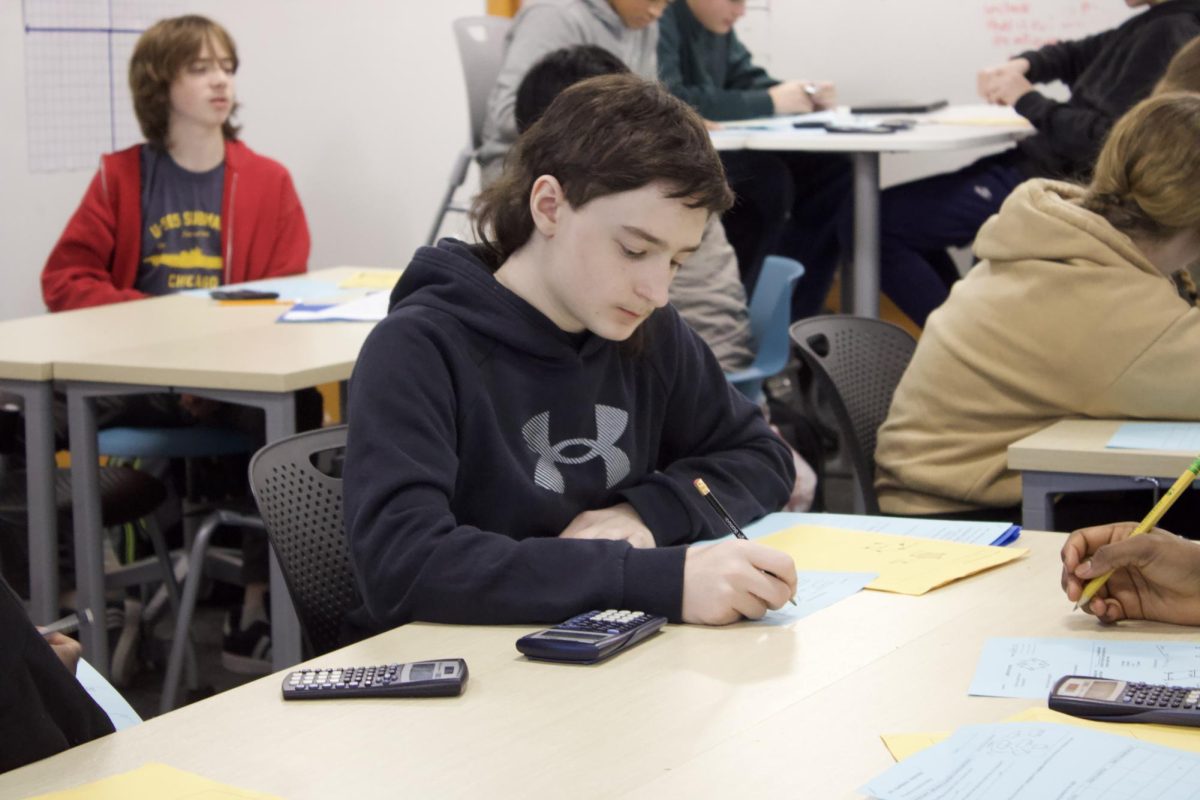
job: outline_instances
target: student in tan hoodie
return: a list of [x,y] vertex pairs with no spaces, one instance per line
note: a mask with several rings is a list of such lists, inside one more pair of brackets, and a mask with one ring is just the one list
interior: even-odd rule
[[878,437],[876,486],[883,513],[926,515],[988,509],[1015,510],[1021,495],[1020,475],[1006,467],[1007,446],[1061,419],[1075,417],[1195,420],[1200,418],[1200,311],[1195,306],[1195,290],[1185,270],[1200,253],[1200,94],[1166,93],[1140,103],[1117,123],[1104,146],[1089,186],[1038,179],[1020,185],[981,230],[974,247],[981,262],[955,287],[946,303],[932,314]]

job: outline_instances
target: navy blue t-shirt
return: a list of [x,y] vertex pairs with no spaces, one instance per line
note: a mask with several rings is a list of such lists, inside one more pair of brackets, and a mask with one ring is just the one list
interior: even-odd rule
[[142,187],[141,202],[143,226],[141,256],[134,288],[151,295],[160,295],[191,289],[211,289],[222,285],[224,264],[221,248],[221,210],[225,167],[224,163],[206,172],[191,172],[179,166],[165,150],[147,144],[141,151]]

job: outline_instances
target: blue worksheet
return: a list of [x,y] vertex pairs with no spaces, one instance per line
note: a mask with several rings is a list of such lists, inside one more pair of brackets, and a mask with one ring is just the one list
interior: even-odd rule
[[115,729],[119,731],[142,722],[141,718],[120,693],[84,659],[79,660],[76,670],[76,678],[92,698],[107,714]]
[[992,638],[986,643],[968,693],[975,695],[1045,699],[1056,680],[1067,675],[1090,676],[1187,686],[1200,686],[1200,643],[1042,638]]
[[768,516],[746,527],[745,532],[752,539],[799,525],[809,525],[960,542],[983,545],[1006,545],[1017,539],[1021,527],[1004,522],[934,520],[917,518],[865,515],[819,513],[776,513]]
[[[274,278],[227,285],[218,288],[227,289],[249,289],[268,292],[278,292],[280,301],[297,301],[301,300],[345,295],[334,281],[302,277],[292,277],[288,278]],[[208,296],[210,289],[193,289],[183,293],[193,295]]]
[[1194,456],[1200,452],[1200,423],[1180,422],[1133,422],[1122,424],[1106,445],[1109,449],[1136,449],[1171,452],[1182,452]]
[[786,604],[782,609],[768,612],[763,621],[773,624],[784,625],[795,621],[831,605],[862,590],[866,585],[879,576],[876,573],[803,571],[797,571],[797,592],[795,598],[797,605]]
[[1070,725],[1046,723],[1002,723],[965,726],[948,739],[904,760],[858,790],[880,800],[1009,800],[1013,798],[1055,798],[1059,800],[1185,800],[1200,798],[1200,755]]

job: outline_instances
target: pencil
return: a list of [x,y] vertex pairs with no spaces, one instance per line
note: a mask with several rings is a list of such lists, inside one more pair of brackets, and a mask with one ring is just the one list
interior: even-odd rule
[[[1160,499],[1137,527],[1131,532],[1130,537],[1146,533],[1153,529],[1182,493],[1200,474],[1200,457],[1198,457],[1180,476],[1171,487]],[[1106,583],[1114,572],[1110,571],[1093,579],[1086,584],[1074,608],[1085,606]]]
[[[707,500],[709,504],[723,520],[732,534],[738,539],[745,540],[749,538],[729,514],[720,502],[707,486],[703,479],[696,478],[693,483],[698,492]],[[793,606],[797,605],[794,597],[789,599]]]

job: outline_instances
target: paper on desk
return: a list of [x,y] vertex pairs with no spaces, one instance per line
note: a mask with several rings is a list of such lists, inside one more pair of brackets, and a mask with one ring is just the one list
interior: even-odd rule
[[1025,722],[963,726],[952,737],[901,762],[858,790],[880,800],[958,800],[1009,800],[1016,797],[1043,798],[1193,798],[1200,795],[1200,754],[1190,753],[1071,725]]
[[1137,449],[1173,452],[1181,452],[1193,455],[1200,453],[1200,423],[1176,422],[1133,422],[1122,424],[1106,444],[1106,448],[1115,449]]
[[363,322],[375,322],[384,319],[388,312],[390,292],[380,291],[342,303],[328,305],[314,304],[301,304],[294,306],[277,319],[281,322],[329,322],[340,321]]
[[745,531],[751,539],[798,525],[810,525],[895,535],[900,535],[984,545],[1006,545],[1018,539],[1021,527],[1004,522],[968,521],[950,521],[903,517],[818,513],[777,513],[769,515],[746,527]]
[[283,800],[277,796],[231,787],[166,765],[150,763],[131,771],[89,783],[76,788],[37,796],[30,800]]
[[1055,681],[1066,675],[1079,675],[1189,686],[1200,686],[1200,644],[1107,639],[1103,640],[1039,638],[991,638],[986,643],[969,690],[971,695],[1035,698],[1046,698]]
[[871,581],[878,577],[875,573],[806,571],[798,571],[797,578],[796,606],[787,603],[782,609],[769,611],[763,621],[771,624],[788,624],[825,608],[860,591]]
[[[1075,725],[1117,735],[1121,735],[1151,743],[1196,753],[1200,753],[1200,728],[1155,724],[1098,722],[1068,715],[1043,707],[1033,707],[1006,718],[1003,722],[1046,722]],[[906,733],[882,735],[881,739],[897,761],[901,761],[932,745],[949,738],[950,733]]]
[[[300,301],[333,296],[338,294],[338,287],[335,282],[297,276],[292,278],[267,279],[242,283],[225,285],[217,288],[228,290],[249,289],[278,293],[280,300],[291,301]],[[191,295],[208,296],[211,289],[192,289],[182,293]]]
[[141,718],[120,693],[84,659],[79,660],[76,670],[76,678],[96,703],[102,708],[118,731],[142,722]]
[[391,291],[403,273],[402,269],[391,270],[375,269],[361,271],[342,281],[338,284],[340,288],[387,289]]
[[[776,129],[792,131],[805,129],[796,129],[792,126],[797,122],[808,123],[846,122],[854,118],[846,111],[827,110],[802,114],[763,117],[740,120],[722,121],[720,130],[753,130]],[[814,129],[823,132],[821,128]]]
[[1003,548],[813,526],[797,526],[759,539],[759,543],[774,547],[792,556],[798,569],[843,572],[876,572],[880,576],[866,586],[870,589],[916,595],[1016,559],[1027,551],[1019,548]]

